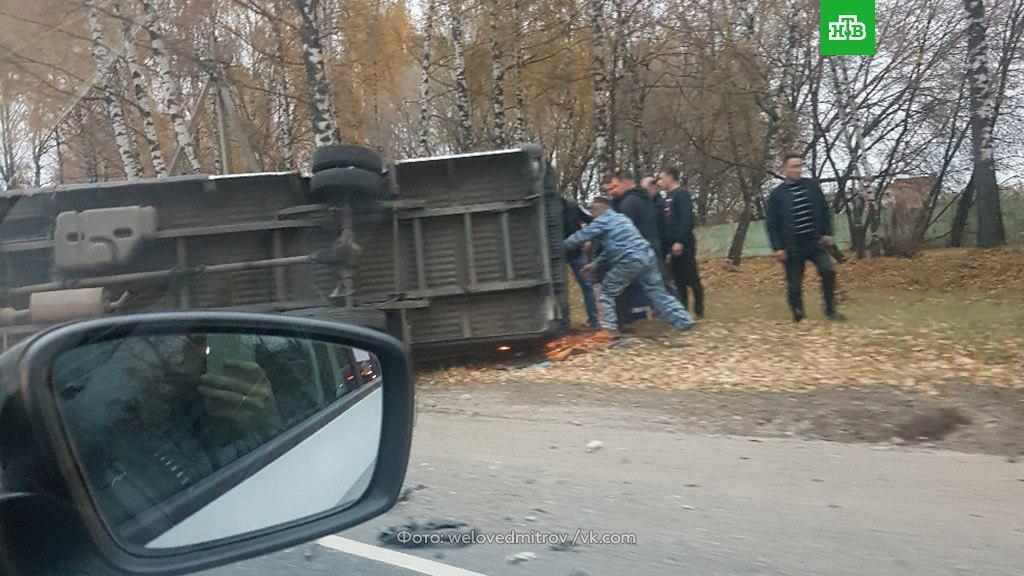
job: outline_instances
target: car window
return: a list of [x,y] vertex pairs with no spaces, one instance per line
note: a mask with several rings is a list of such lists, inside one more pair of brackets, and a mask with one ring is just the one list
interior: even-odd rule
[[304,339],[233,334],[212,334],[197,336],[143,336],[88,345],[62,355],[53,372],[53,386],[61,398],[65,420],[74,433],[86,473],[112,524],[122,523],[180,491],[188,489],[355,390],[348,347],[316,344]]

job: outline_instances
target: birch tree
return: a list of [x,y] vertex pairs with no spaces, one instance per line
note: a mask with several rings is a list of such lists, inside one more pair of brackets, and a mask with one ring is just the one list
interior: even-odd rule
[[526,113],[525,80],[524,76],[525,68],[525,58],[523,42],[523,28],[521,8],[521,0],[512,0],[511,8],[512,16],[512,26],[515,75],[515,116],[513,124],[513,138],[518,144],[526,141]]
[[21,169],[19,155],[17,151],[19,136],[16,132],[16,125],[18,121],[13,111],[16,99],[9,93],[10,89],[2,79],[0,79],[0,190],[9,190],[18,186],[21,174]]
[[591,52],[594,93],[594,137],[597,150],[597,167],[599,171],[605,171],[613,168],[614,155],[609,136],[610,95],[605,56],[606,51],[605,34],[603,23],[604,14],[603,7],[603,0],[588,0],[588,12],[591,37]]
[[126,124],[124,111],[114,85],[117,69],[103,40],[101,27],[96,6],[94,0],[85,0],[85,6],[92,43],[92,51],[96,69],[97,78],[96,82],[106,105],[108,117],[125,174],[129,180],[141,179],[142,173],[133,140]]
[[302,55],[307,77],[310,105],[310,116],[315,145],[319,147],[341,143],[341,138],[330,83],[327,73],[318,20],[318,0],[294,0],[300,19],[299,30],[302,42]]
[[507,143],[507,137],[505,132],[504,95],[503,85],[505,73],[504,56],[499,28],[499,22],[502,16],[502,0],[492,0],[489,29],[490,35],[489,43],[491,59],[492,111],[491,143],[496,148],[504,148]]
[[275,142],[281,153],[281,169],[290,170],[295,167],[293,155],[294,145],[294,135],[292,123],[292,106],[289,97],[289,87],[281,28],[275,3],[271,3],[272,17],[270,21],[273,37],[274,60],[271,64],[271,77],[274,84],[271,88],[273,94]]
[[420,155],[426,156],[430,154],[429,138],[430,130],[430,80],[432,57],[432,42],[434,22],[436,7],[436,0],[427,0],[421,61],[421,72],[419,102],[418,151]]
[[464,152],[468,150],[471,144],[472,136],[472,126],[468,86],[466,75],[465,50],[465,40],[463,32],[463,22],[462,5],[460,0],[449,0],[449,16],[454,53],[456,105],[457,112],[456,145],[456,152]]
[[152,57],[156,66],[156,73],[154,85],[154,91],[162,108],[168,114],[171,126],[179,152],[183,155],[191,172],[199,172],[201,168],[196,155],[194,142],[188,124],[184,109],[180,103],[172,76],[171,59],[165,42],[162,23],[154,0],[139,0],[143,10],[144,23],[150,38]]
[[115,16],[121,21],[121,30],[124,47],[124,54],[130,78],[132,96],[137,106],[142,121],[143,133],[156,177],[162,177],[167,175],[167,169],[160,146],[159,139],[152,113],[154,107],[147,88],[144,70],[139,61],[134,39],[135,34],[133,21],[122,13],[120,0],[115,0],[112,5]]
[[1005,244],[1006,240],[1001,210],[994,155],[995,101],[992,91],[992,83],[988,63],[987,24],[983,0],[963,0],[968,20],[967,32],[968,52],[967,75],[970,111],[972,171],[970,186],[976,198],[977,242],[978,247],[989,247]]

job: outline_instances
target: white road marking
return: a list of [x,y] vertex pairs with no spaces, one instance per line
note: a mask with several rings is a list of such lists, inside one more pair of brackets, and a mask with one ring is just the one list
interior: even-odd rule
[[345,553],[354,555],[413,571],[429,576],[486,576],[482,574],[416,556],[371,545],[338,536],[327,536],[316,541],[319,545]]

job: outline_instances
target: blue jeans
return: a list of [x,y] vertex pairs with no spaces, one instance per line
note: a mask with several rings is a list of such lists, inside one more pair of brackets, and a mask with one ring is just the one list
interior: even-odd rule
[[598,314],[596,300],[594,294],[593,287],[589,279],[583,275],[581,269],[587,262],[586,256],[581,254],[577,257],[569,261],[570,266],[574,276],[581,290],[588,320],[588,324],[592,327],[598,327]]
[[619,331],[615,309],[615,298],[628,286],[635,281],[646,293],[651,309],[664,320],[678,330],[687,330],[693,323],[692,317],[679,301],[667,292],[653,251],[649,251],[646,255],[620,260],[606,273],[601,285],[600,301],[602,305],[601,328],[614,332]]

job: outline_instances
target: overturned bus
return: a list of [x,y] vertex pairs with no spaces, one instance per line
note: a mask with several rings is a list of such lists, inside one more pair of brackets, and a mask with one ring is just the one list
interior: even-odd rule
[[391,332],[424,356],[461,353],[469,348],[542,340],[560,333],[567,325],[568,308],[561,237],[561,203],[539,149],[528,147],[493,152],[406,160],[384,168],[369,150],[349,146],[317,150],[310,177],[295,172],[173,177],[142,181],[91,183],[0,193],[0,335],[4,349],[46,326],[101,315],[188,309],[256,311],[298,315],[357,324]]

